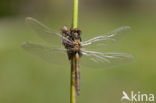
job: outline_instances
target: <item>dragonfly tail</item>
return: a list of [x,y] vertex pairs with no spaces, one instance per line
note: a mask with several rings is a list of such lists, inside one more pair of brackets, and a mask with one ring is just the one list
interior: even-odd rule
[[79,69],[76,73],[76,77],[75,75],[76,79],[75,77],[76,81],[75,79],[76,83],[75,81],[76,92],[79,97],[80,93],[80,74]]
[[79,55],[80,54],[76,53],[75,58],[75,83],[76,93],[79,97],[80,93],[80,74],[79,61]]

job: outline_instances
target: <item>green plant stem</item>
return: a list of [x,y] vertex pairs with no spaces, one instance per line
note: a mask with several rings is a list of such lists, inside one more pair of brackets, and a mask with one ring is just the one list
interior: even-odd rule
[[[75,61],[75,57],[73,57],[71,61],[71,80],[70,87],[71,85],[70,90],[70,103],[76,103],[76,95],[75,80],[75,64],[76,66]],[[73,28],[72,26],[73,29],[78,27],[78,0],[73,0]]]
[[78,0],[73,0],[73,29],[78,27]]

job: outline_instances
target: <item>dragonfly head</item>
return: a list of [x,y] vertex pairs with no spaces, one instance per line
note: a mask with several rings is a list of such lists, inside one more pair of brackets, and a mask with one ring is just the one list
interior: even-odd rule
[[79,39],[80,41],[81,37],[81,30],[80,30],[77,28],[71,30],[71,35],[73,36],[74,40],[77,39]]

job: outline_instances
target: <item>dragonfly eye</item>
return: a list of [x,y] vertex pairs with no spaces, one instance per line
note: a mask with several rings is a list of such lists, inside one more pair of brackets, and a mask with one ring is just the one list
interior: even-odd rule
[[78,35],[81,35],[81,30],[78,29],[77,31]]
[[72,29],[71,32],[72,34],[75,33],[75,29]]
[[77,28],[74,29],[73,30],[72,28],[71,33],[78,33],[80,35],[81,34],[81,30],[80,30]]

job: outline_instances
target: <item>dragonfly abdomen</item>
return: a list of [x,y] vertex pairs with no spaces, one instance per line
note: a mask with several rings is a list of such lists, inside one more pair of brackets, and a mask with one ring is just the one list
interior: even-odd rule
[[77,52],[75,55],[75,86],[77,95],[80,95],[80,74],[79,61],[79,54]]

